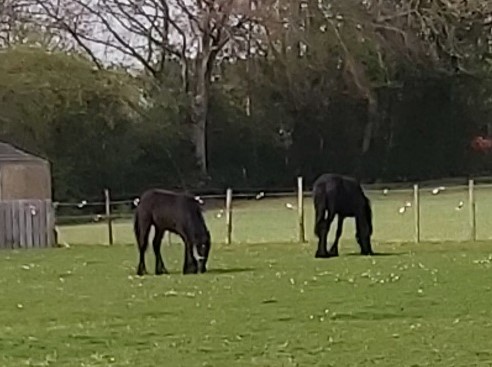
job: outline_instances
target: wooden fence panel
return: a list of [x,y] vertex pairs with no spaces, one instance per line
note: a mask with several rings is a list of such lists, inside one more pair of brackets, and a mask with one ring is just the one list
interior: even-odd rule
[[41,246],[42,242],[41,240],[42,236],[40,225],[42,208],[40,204],[39,206],[30,208],[32,214],[33,210],[36,211],[36,215],[31,215],[32,217],[32,229],[33,233],[32,240],[32,247],[33,247],[37,248]]
[[5,216],[5,242],[2,244],[0,244],[0,247],[4,247],[12,248],[13,244],[13,228],[12,221],[13,223],[11,205],[2,205],[2,208],[4,212]]
[[[49,234],[51,229],[50,224],[47,219],[51,208],[51,202],[45,201],[41,203],[40,207],[39,222],[39,246],[46,246],[46,244],[54,244],[52,237],[48,236],[48,232]],[[54,209],[50,211],[54,214]],[[54,229],[54,223],[52,228]]]
[[6,212],[4,207],[0,205],[0,244],[6,243],[7,242],[6,225]]
[[12,218],[12,244],[13,248],[21,248],[20,232],[19,225],[20,227],[20,222],[19,218],[20,212],[20,208],[19,201],[12,201],[10,206],[10,210]]
[[0,201],[0,248],[12,249],[21,248],[35,248],[50,247],[54,245],[54,238],[53,234],[54,228],[54,210],[50,200],[16,200],[14,201]]

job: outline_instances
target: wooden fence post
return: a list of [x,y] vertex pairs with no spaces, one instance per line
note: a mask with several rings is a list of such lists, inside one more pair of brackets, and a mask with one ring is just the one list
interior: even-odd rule
[[108,235],[109,245],[113,245],[113,231],[112,224],[111,211],[111,207],[110,194],[109,189],[105,189],[104,191],[105,199],[105,213],[108,226]]
[[303,183],[303,179],[300,175],[297,180],[298,188],[297,187],[298,193],[298,238],[300,243],[305,243],[306,241],[305,236],[304,213],[304,206]]
[[470,179],[468,183],[469,199],[469,217],[470,233],[470,237],[471,241],[476,241],[476,207],[474,193],[474,180]]
[[226,232],[226,244],[231,244],[232,242],[232,189],[228,188],[226,192]]
[[419,186],[420,185],[416,184],[413,186],[414,198],[414,226],[415,242],[418,243],[420,242],[420,205],[419,190]]

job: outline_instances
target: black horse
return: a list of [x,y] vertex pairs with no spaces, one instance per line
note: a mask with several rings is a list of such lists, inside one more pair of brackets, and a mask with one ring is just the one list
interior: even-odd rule
[[[313,198],[315,210],[315,226],[314,231],[318,239],[318,247],[315,256],[317,258],[325,258],[338,256],[338,244],[342,231],[345,218],[350,217],[354,217],[356,222],[356,238],[361,250],[361,255],[374,255],[371,245],[371,238],[373,229],[372,224],[372,213],[370,201],[364,193],[359,183],[353,178],[335,174],[322,174],[315,182],[313,186]],[[335,215],[338,215],[338,221],[335,241],[329,251],[327,251],[327,239],[331,224],[334,219]]]
[[140,254],[140,258],[137,271],[138,276],[146,273],[145,258],[145,253],[148,246],[149,234],[152,225],[154,226],[155,234],[153,240],[153,247],[156,260],[155,269],[155,275],[168,274],[160,252],[161,243],[166,230],[180,236],[184,243],[185,251],[183,273],[185,274],[206,272],[206,266],[211,244],[211,237],[202,214],[200,205],[193,197],[186,194],[157,189],[150,189],[142,195],[135,213],[134,230]]

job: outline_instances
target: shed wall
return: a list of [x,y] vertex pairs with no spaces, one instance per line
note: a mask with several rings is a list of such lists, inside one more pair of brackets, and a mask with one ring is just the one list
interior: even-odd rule
[[16,162],[4,162],[0,164],[0,200],[26,200],[31,199],[46,200],[51,199],[52,193],[50,168],[48,163],[41,161],[20,161]]

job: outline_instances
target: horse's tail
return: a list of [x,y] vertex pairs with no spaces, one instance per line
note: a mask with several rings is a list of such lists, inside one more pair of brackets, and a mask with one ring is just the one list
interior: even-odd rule
[[326,189],[324,185],[316,185],[313,191],[313,198],[315,210],[315,222],[314,231],[316,235],[320,236],[320,228],[322,224],[325,219],[327,208]]

